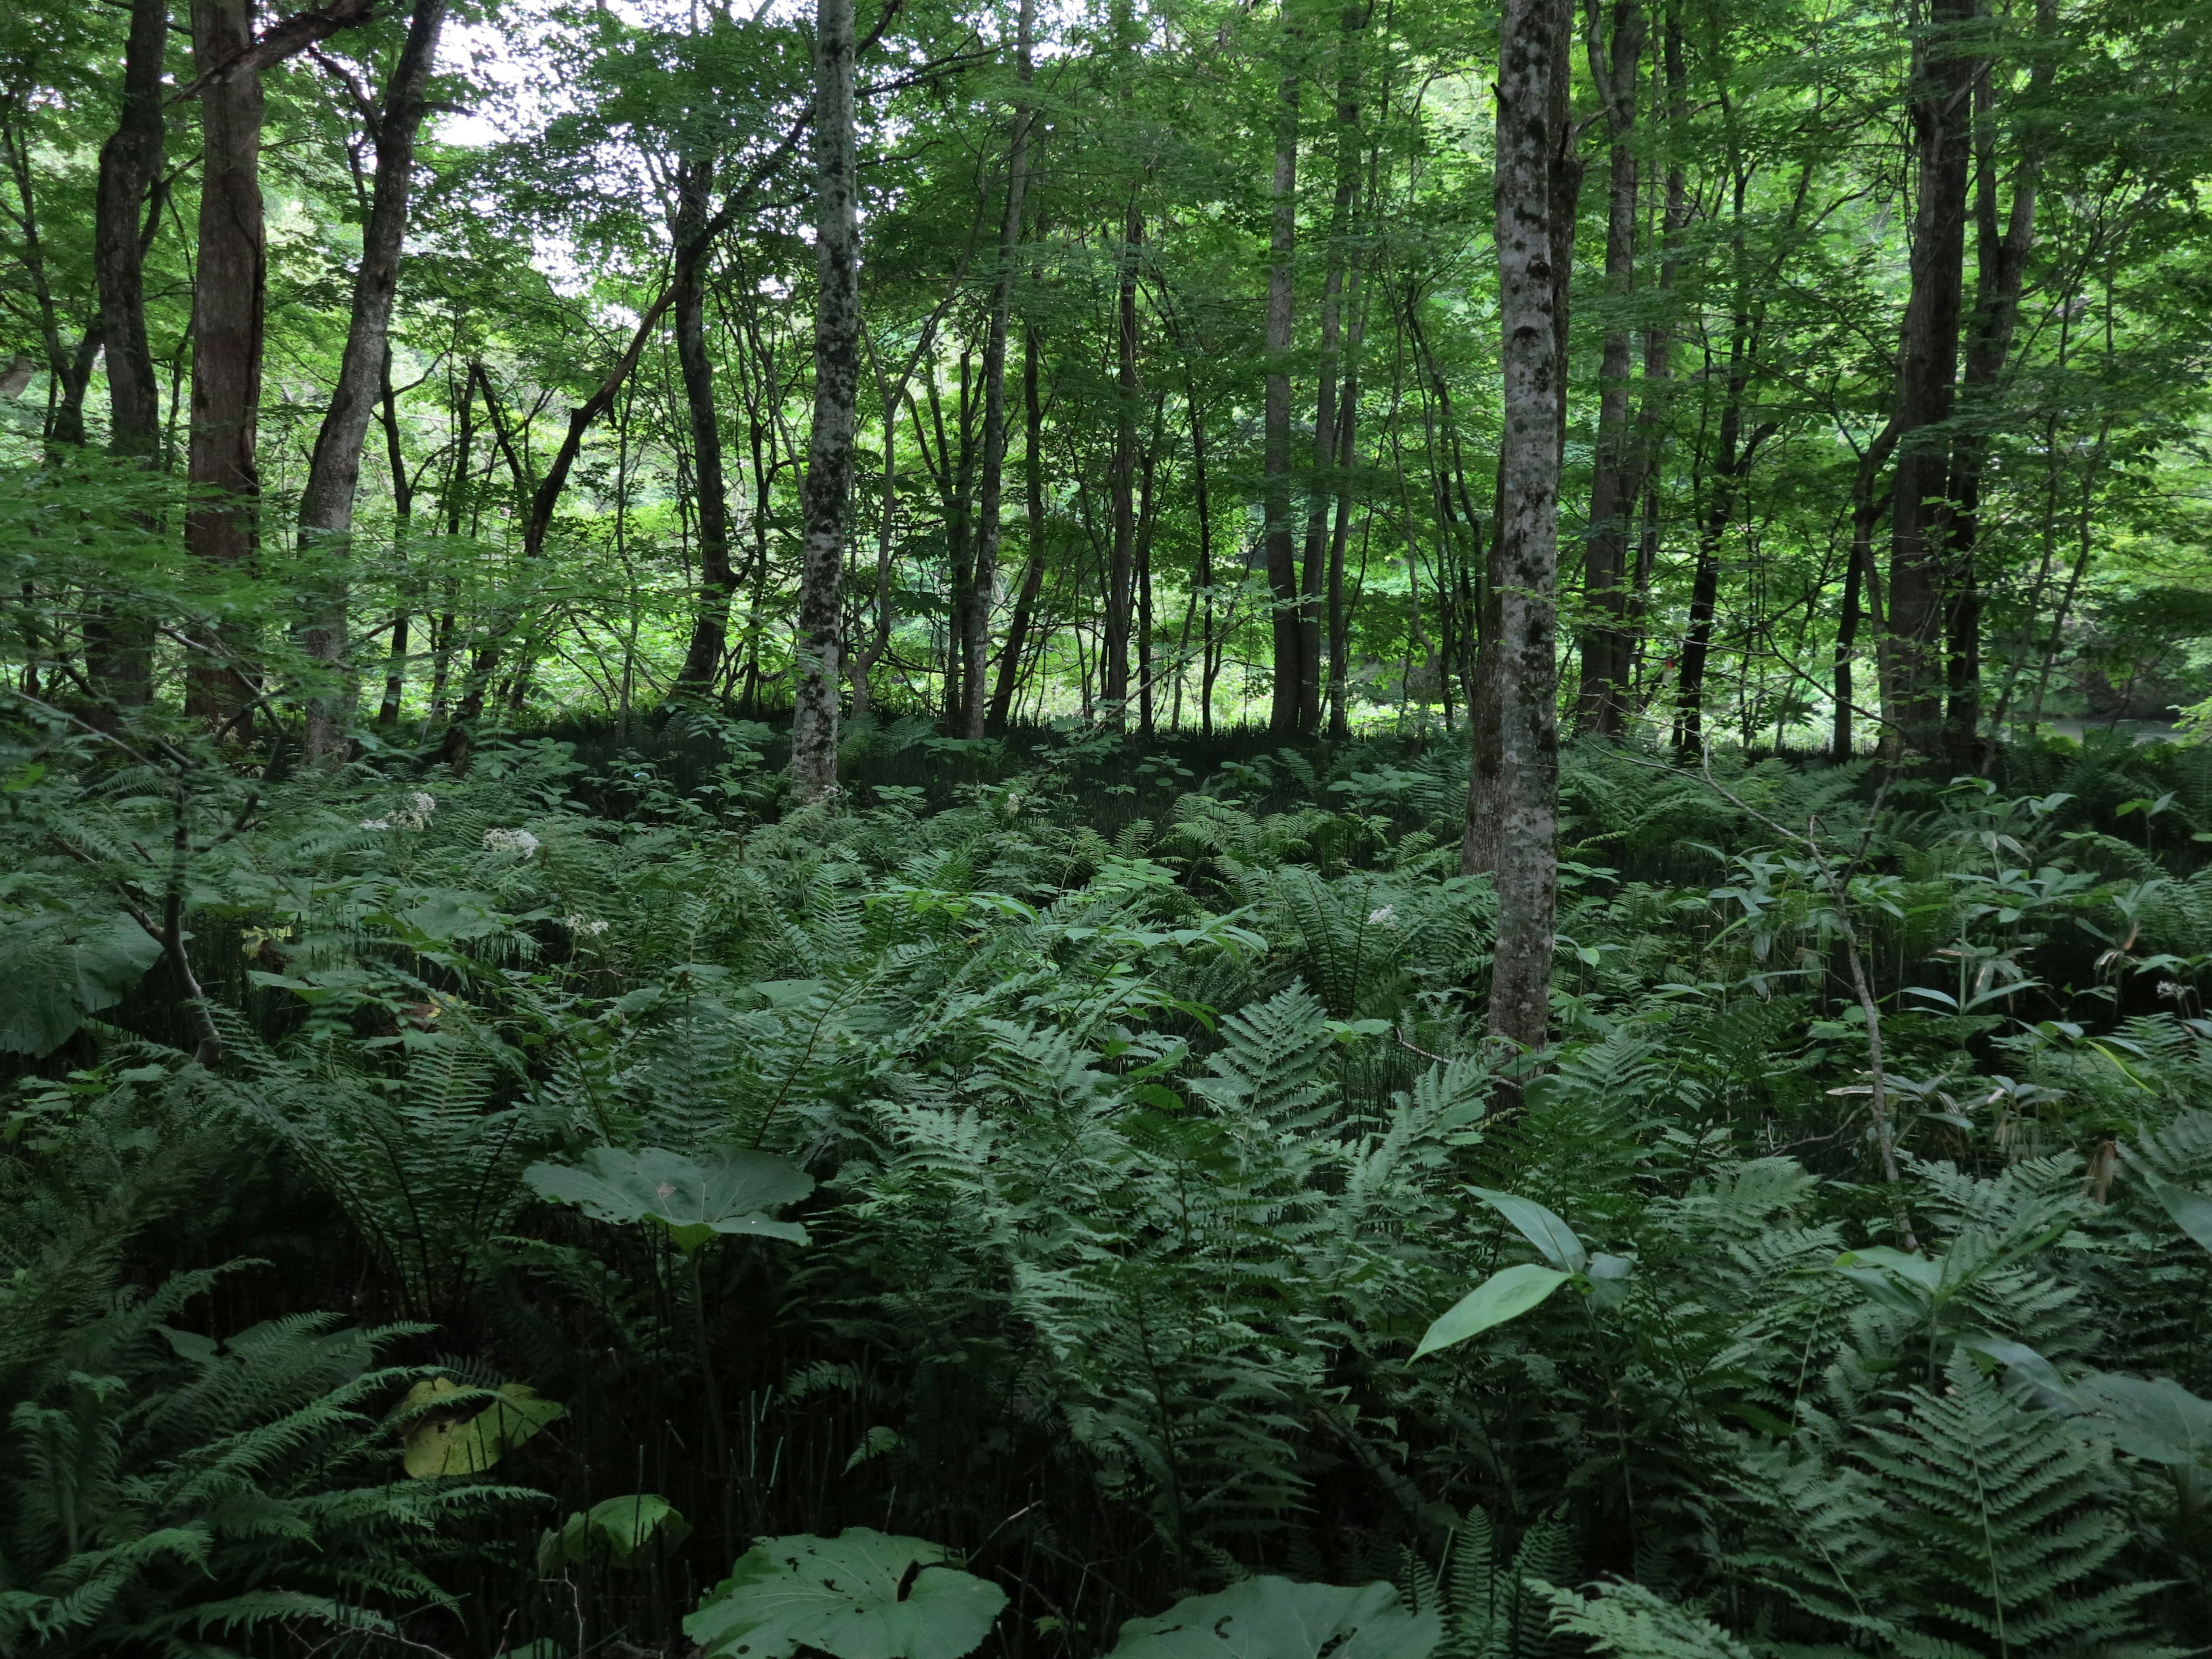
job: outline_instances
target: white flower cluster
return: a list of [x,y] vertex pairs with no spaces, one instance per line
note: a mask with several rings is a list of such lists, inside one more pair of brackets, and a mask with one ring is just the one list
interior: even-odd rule
[[1367,918],[1367,924],[1370,926],[1395,926],[1396,921],[1394,907],[1386,904],[1372,911]]
[[540,844],[538,837],[526,830],[492,829],[484,832],[482,843],[487,850],[514,854],[524,859],[531,858]]
[[419,830],[427,828],[437,804],[434,797],[426,792],[416,791],[409,795],[406,805],[390,817],[365,819],[360,822],[361,829],[374,831],[388,830],[395,826],[405,830]]
[[571,915],[564,919],[563,926],[574,935],[586,937],[597,937],[607,932],[609,924],[604,919],[588,919],[578,915]]

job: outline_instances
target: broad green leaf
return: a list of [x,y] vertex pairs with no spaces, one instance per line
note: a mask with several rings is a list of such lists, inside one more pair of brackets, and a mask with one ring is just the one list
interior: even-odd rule
[[581,1564],[594,1559],[611,1559],[617,1566],[628,1566],[640,1550],[657,1537],[663,1550],[675,1547],[690,1534],[690,1525],[666,1498],[655,1494],[630,1494],[604,1500],[588,1510],[572,1513],[560,1529],[545,1531],[541,1539],[538,1558],[540,1572],[550,1574],[564,1563]]
[[726,1151],[698,1159],[667,1149],[648,1148],[636,1152],[604,1146],[587,1152],[580,1167],[540,1162],[525,1170],[525,1179],[542,1197],[579,1205],[594,1218],[620,1224],[657,1222],[688,1255],[717,1235],[748,1234],[805,1244],[808,1237],[802,1225],[770,1219],[765,1210],[804,1198],[814,1187],[813,1179],[777,1155],[746,1149]]
[[2056,1367],[2035,1349],[2016,1341],[1990,1336],[1975,1335],[1960,1338],[1959,1346],[1971,1352],[1982,1355],[2006,1367],[2014,1377],[2050,1397],[2046,1403],[2066,1404],[2071,1398],[2071,1389]]
[[69,1038],[88,1016],[118,1003],[162,955],[162,946],[126,915],[95,920],[68,916],[42,917],[0,927],[0,1050],[44,1056]]
[[2143,1177],[2147,1188],[2184,1232],[2205,1249],[2212,1251],[2212,1197],[2172,1184],[2147,1172]]
[[1868,1291],[1878,1301],[1908,1317],[1923,1317],[1929,1312],[1942,1281],[1943,1263],[1883,1246],[1875,1246],[1844,1253],[1834,1264],[1844,1275]]
[[1589,1255],[1577,1235],[1558,1215],[1532,1200],[1477,1186],[1468,1189],[1495,1208],[1529,1241],[1554,1267],[1569,1273],[1580,1273],[1588,1266]]
[[2085,1376],[2075,1386],[2075,1394],[2096,1416],[2073,1419],[2081,1431],[2109,1440],[2119,1449],[2149,1461],[2173,1466],[2204,1465],[2212,1455],[2212,1404],[2168,1379],[2147,1379],[2102,1373]]
[[1413,1354],[1415,1358],[1456,1344],[1524,1314],[1541,1304],[1574,1275],[1531,1263],[1516,1265],[1498,1272],[1432,1322]]
[[961,1659],[981,1644],[1007,1600],[999,1586],[951,1565],[947,1551],[924,1540],[852,1527],[833,1540],[804,1534],[763,1540],[736,1563],[730,1576],[684,1622],[684,1632],[709,1656],[742,1656],[744,1659],[783,1659],[802,1644],[841,1659]]
[[1441,1640],[1441,1624],[1437,1612],[1407,1613],[1390,1584],[1379,1583],[1357,1587],[1300,1583],[1270,1576],[1245,1580],[1220,1593],[1184,1599],[1159,1617],[1130,1620],[1123,1625],[1110,1659],[1425,1659]]
[[[430,1408],[405,1436],[404,1464],[407,1474],[416,1479],[477,1474],[494,1466],[506,1452],[531,1438],[565,1413],[562,1404],[541,1398],[526,1384],[507,1383],[487,1401],[482,1390],[471,1389],[443,1376],[416,1383],[406,1397],[404,1408],[419,1412]],[[434,1409],[448,1397],[454,1402],[451,1416]]]

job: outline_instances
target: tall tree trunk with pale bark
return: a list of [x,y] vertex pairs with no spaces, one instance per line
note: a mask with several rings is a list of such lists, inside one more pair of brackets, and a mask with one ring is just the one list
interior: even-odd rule
[[406,37],[370,132],[377,169],[340,371],[313,447],[300,507],[301,545],[309,566],[311,615],[302,639],[310,655],[325,666],[331,680],[307,703],[304,750],[309,762],[326,761],[342,755],[355,697],[346,653],[350,541],[365,439],[380,401],[386,378],[391,321],[410,202],[416,151],[447,0],[415,0]]
[[[1563,384],[1558,323],[1564,283],[1559,263],[1567,244],[1558,222],[1570,182],[1565,167],[1571,21],[1566,0],[1506,0],[1501,26],[1496,149],[1496,245],[1499,274],[1504,425],[1500,453],[1493,635],[1485,647],[1494,665],[1486,678],[1498,711],[1494,752],[1477,742],[1469,809],[1492,804],[1497,816],[1495,879],[1499,910],[1487,1023],[1492,1036],[1526,1050],[1542,1048],[1547,1035],[1557,880],[1558,761],[1555,586]],[[1486,781],[1488,802],[1478,803],[1478,791]]]
[[840,600],[844,549],[848,535],[860,354],[854,104],[854,40],[852,0],[817,0],[812,146],[815,175],[817,305],[814,335],[814,408],[802,502],[802,580],[795,635],[792,771],[801,801],[821,800],[836,790],[841,636]]
[[[203,132],[202,178],[191,323],[192,365],[187,476],[196,496],[185,516],[185,544],[191,553],[213,564],[241,565],[253,552],[258,480],[257,441],[264,345],[265,264],[264,208],[258,174],[263,99],[258,73],[251,70],[211,80],[199,94]],[[236,663],[237,641],[205,641],[195,657],[188,679],[187,711],[199,718],[220,720],[239,717],[252,696]],[[195,68],[203,75],[244,53],[254,38],[252,0],[195,0],[192,15]]]

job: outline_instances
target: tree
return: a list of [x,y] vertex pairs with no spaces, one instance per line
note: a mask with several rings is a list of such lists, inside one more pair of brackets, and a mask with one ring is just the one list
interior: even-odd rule
[[1468,842],[1473,844],[1478,813],[1494,810],[1498,920],[1487,1027],[1492,1036],[1528,1050],[1543,1047],[1547,1031],[1557,877],[1558,760],[1554,601],[1564,389],[1558,322],[1564,283],[1561,227],[1571,18],[1565,0],[1507,0],[1500,27],[1497,134],[1496,216],[1504,414],[1492,614],[1480,695],[1495,709],[1489,723],[1475,719]]
[[837,788],[837,740],[842,623],[840,591],[849,516],[860,349],[854,91],[854,39],[851,0],[817,0],[813,138],[816,276],[813,416],[803,497],[803,572],[796,617],[792,770],[801,799],[820,801]]

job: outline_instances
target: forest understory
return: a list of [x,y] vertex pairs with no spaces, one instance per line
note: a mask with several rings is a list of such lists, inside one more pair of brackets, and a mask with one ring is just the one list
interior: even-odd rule
[[[2212,1029],[2201,1006],[2212,920],[2212,748],[2100,740],[2007,752],[1998,781],[1879,776],[1870,767],[1574,746],[1565,760],[1556,1041],[1538,1063],[1503,1060],[1484,1030],[1496,903],[1488,878],[1457,874],[1464,744],[1382,740],[1314,749],[1042,730],[981,747],[908,727],[848,736],[842,797],[800,806],[769,727],[690,715],[641,730],[487,742],[458,777],[428,742],[327,772],[124,763],[67,732],[9,760],[6,1045],[15,1076],[0,1139],[0,1382],[10,1414],[0,1642],[21,1654],[157,1652],[724,1653],[1146,1655],[1151,1618],[1196,1596],[1261,1659],[1313,1659],[1332,1642],[1395,1656],[2185,1652],[2206,1626],[2212,1402]],[[185,921],[174,959],[133,921],[174,900]],[[809,1536],[852,1602],[803,1595]]]

